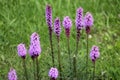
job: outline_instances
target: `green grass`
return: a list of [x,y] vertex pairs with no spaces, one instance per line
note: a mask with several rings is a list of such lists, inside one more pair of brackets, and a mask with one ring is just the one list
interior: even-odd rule
[[[96,78],[97,80],[102,78],[103,79],[108,80],[113,79],[111,80],[116,80],[120,78],[120,36],[119,38],[120,32],[120,0],[28,0],[0,0],[0,80],[7,80],[7,75],[10,68],[10,67],[14,67],[16,69],[18,76],[19,80],[23,80],[23,74],[22,61],[20,57],[19,58],[17,52],[16,47],[17,45],[22,42],[26,44],[27,50],[29,47],[30,39],[30,35],[34,32],[35,32],[39,33],[40,37],[41,44],[42,50],[41,56],[39,58],[40,67],[42,78],[44,80],[48,79],[48,71],[52,65],[51,61],[52,62],[50,54],[50,48],[49,41],[48,28],[46,24],[45,17],[45,10],[46,4],[50,4],[52,6],[53,12],[53,21],[56,17],[60,17],[62,23],[62,21],[64,16],[68,15],[72,19],[73,23],[70,40],[70,46],[72,54],[72,57],[75,51],[75,38],[76,40],[75,23],[76,9],[80,7],[81,6],[84,10],[84,14],[88,11],[92,13],[94,18],[94,26],[92,27],[91,34],[89,34],[93,37],[89,39],[89,52],[93,44],[99,46],[100,50],[100,57],[97,61],[96,66]],[[86,38],[85,32],[83,29],[81,36],[79,47],[78,65],[79,69],[78,68],[79,74],[79,79],[85,80],[85,67],[86,41],[85,37]],[[65,76],[67,75],[68,67],[68,62],[66,58],[68,58],[66,40],[66,36],[65,38],[63,27],[62,28],[61,39],[60,43],[61,49],[61,53],[62,61],[64,69],[63,71]],[[33,80],[33,74],[31,74],[32,68],[32,61],[29,55],[27,55],[27,69],[29,73],[30,79]],[[55,35],[53,34],[54,51],[56,56],[55,62],[57,66],[57,51],[56,47],[57,47],[56,43],[57,43]],[[92,76],[92,63],[89,58],[89,72],[90,72],[89,76]]]

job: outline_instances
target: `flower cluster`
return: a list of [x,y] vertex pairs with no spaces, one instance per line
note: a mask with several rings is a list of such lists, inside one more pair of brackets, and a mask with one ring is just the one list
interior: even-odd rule
[[39,35],[35,32],[31,35],[30,40],[31,38],[30,44],[29,53],[32,58],[34,58],[38,56],[39,56],[39,55],[41,52],[41,48],[39,39]]
[[80,30],[83,28],[83,9],[81,7],[77,9],[76,16],[76,21],[75,19],[76,27],[79,31]]
[[20,43],[17,47],[18,55],[24,59],[25,59],[27,50],[26,51],[25,44]]
[[60,36],[61,30],[60,23],[60,19],[58,18],[56,18],[54,22],[54,31],[57,36]]
[[51,78],[52,78],[56,79],[58,76],[58,72],[57,68],[54,68],[52,67],[49,72],[48,76]]
[[70,34],[71,25],[72,27],[72,22],[70,18],[68,17],[70,16],[65,16],[67,17],[64,17],[63,21],[63,25],[65,29],[66,35],[68,38]]
[[93,46],[90,53],[90,57],[93,62],[95,62],[98,57],[99,59],[100,53],[99,52],[99,48],[97,46]]
[[52,29],[52,9],[50,5],[47,5],[46,8],[46,22],[49,28]]
[[15,69],[11,68],[8,74],[8,80],[17,80],[17,77]]

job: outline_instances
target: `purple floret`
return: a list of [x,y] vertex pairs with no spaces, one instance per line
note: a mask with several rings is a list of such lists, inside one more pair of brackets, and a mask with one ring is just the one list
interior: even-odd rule
[[11,68],[9,72],[8,73],[8,80],[17,80],[17,75],[15,69]]
[[26,56],[26,53],[27,51],[25,47],[25,44],[20,43],[17,47],[18,55],[23,58],[27,57]]
[[60,19],[58,18],[56,18],[54,22],[54,31],[57,36],[60,36],[61,30],[60,23]]
[[58,75],[58,71],[57,68],[54,68],[52,67],[49,72],[48,76],[53,79],[57,79]]
[[68,17],[70,16],[66,16],[65,18],[64,16],[63,25],[65,29],[66,35],[68,38],[70,34],[71,25],[72,27],[72,22],[70,18]]
[[77,9],[76,16],[76,21],[75,19],[76,27],[79,31],[80,30],[83,28],[83,7],[82,9],[81,7]]
[[46,22],[49,28],[52,29],[52,9],[50,5],[47,5],[46,8]]
[[39,36],[35,31],[31,36],[30,46],[29,51],[30,56],[33,58],[39,56],[39,55],[41,52],[41,48],[39,38]]
[[93,46],[90,53],[90,57],[93,62],[97,61],[95,60],[98,59],[100,55],[99,48],[97,46]]

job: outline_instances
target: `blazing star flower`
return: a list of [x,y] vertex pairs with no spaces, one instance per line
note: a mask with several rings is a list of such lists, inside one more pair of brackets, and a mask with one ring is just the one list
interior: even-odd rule
[[93,62],[95,62],[98,57],[99,59],[100,53],[99,52],[99,48],[97,46],[93,46],[90,53],[90,57]]
[[8,80],[17,80],[17,77],[15,69],[11,68],[8,74]]
[[31,36],[30,46],[29,51],[30,56],[33,58],[39,56],[39,55],[41,52],[41,48],[39,38],[39,36],[35,31]]
[[76,16],[76,21],[75,19],[76,24],[76,28],[79,30],[81,30],[83,27],[83,7],[82,9],[81,7],[77,9]]
[[70,34],[71,25],[72,27],[72,22],[70,18],[68,17],[70,16],[66,16],[65,18],[64,16],[63,25],[65,29],[66,35],[68,38]]
[[49,72],[48,76],[53,79],[57,79],[58,75],[58,71],[57,68],[54,68],[52,67]]
[[17,47],[18,55],[23,58],[27,57],[26,56],[26,53],[27,51],[25,47],[25,44],[20,43]]
[[60,19],[58,18],[56,18],[54,22],[54,31],[57,36],[60,36],[61,30],[60,23]]
[[52,29],[52,9],[50,5],[47,5],[46,8],[46,22],[49,28]]
[[84,18],[84,25],[86,29],[86,33],[89,33],[90,31],[90,27],[94,26],[93,25],[93,21],[94,21],[91,13],[89,12],[87,12]]

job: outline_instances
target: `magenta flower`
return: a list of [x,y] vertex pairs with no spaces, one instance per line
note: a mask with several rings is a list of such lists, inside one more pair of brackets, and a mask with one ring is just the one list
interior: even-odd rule
[[58,18],[56,18],[54,22],[54,31],[57,36],[60,36],[61,30],[60,23],[60,19]]
[[94,26],[93,25],[93,21],[94,21],[91,13],[89,12],[87,12],[84,18],[84,25],[86,29],[86,32],[87,34],[90,33],[90,27]]
[[71,25],[72,27],[72,22],[70,18],[68,17],[70,16],[66,16],[65,18],[64,16],[63,25],[65,29],[66,35],[68,38],[70,34]]
[[48,26],[48,27],[52,29],[52,9],[50,5],[47,5],[46,8],[46,22]]
[[17,47],[18,55],[23,58],[25,59],[27,50],[26,51],[25,44],[20,43]]
[[11,68],[9,72],[8,73],[8,80],[17,80],[17,77],[15,69]]
[[58,75],[58,71],[57,68],[54,68],[52,67],[49,72],[48,76],[53,79],[57,79]]
[[76,21],[75,19],[76,27],[79,31],[80,30],[83,28],[83,7],[82,9],[81,7],[77,9],[76,16]]
[[33,58],[39,56],[39,55],[41,52],[41,48],[39,38],[39,36],[35,31],[31,36],[30,46],[29,51],[30,56]]
[[93,46],[90,53],[90,57],[93,62],[95,62],[98,57],[99,59],[100,54],[99,49],[97,46]]

